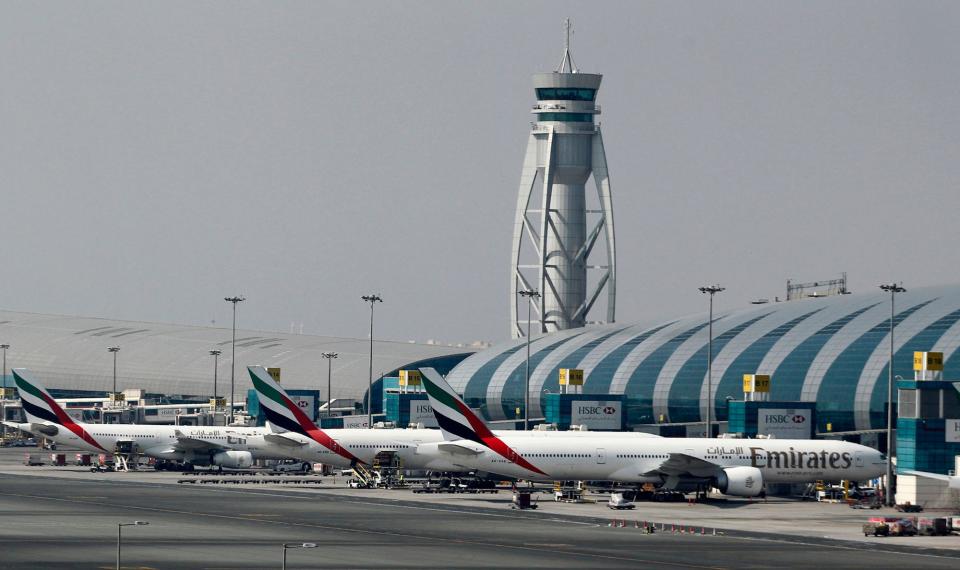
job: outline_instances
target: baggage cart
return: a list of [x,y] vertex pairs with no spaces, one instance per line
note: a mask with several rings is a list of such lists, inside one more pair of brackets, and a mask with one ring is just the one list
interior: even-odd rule
[[890,528],[886,523],[874,523],[870,522],[863,524],[862,529],[865,537],[870,535],[875,536],[889,536]]

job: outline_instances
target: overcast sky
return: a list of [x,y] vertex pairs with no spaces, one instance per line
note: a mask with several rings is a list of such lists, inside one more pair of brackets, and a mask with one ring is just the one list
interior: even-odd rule
[[574,19],[573,55],[581,71],[605,74],[598,99],[612,184],[618,248],[618,321],[666,318],[706,309],[697,287],[715,281],[728,288],[716,301],[719,309],[737,308],[758,297],[782,296],[786,279],[823,280],[847,271],[853,292],[874,291],[878,282],[897,279],[909,287],[959,282],[960,144],[960,3],[952,2],[280,2],[4,2],[0,6],[0,284],[0,307],[17,310],[192,324],[230,325],[225,295],[245,294],[238,321],[241,327],[289,331],[292,321],[306,333],[366,337],[368,311],[359,295],[378,291],[377,336],[399,340],[501,340],[509,336],[510,237],[533,96],[530,74],[554,69],[562,55],[563,17]]

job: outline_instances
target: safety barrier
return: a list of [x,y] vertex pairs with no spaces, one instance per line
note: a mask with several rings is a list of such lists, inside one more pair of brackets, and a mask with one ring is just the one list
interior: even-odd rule
[[[725,534],[715,528],[708,528],[704,526],[696,527],[692,525],[686,525],[675,523],[657,523],[646,521],[635,520],[632,528],[643,531],[644,534],[665,533],[702,536],[715,536]],[[611,528],[628,528],[627,519],[611,519],[607,526]]]
[[292,478],[288,477],[278,478],[268,478],[264,477],[254,478],[223,478],[206,477],[202,478],[177,479],[177,483],[182,484],[225,484],[244,485],[251,484],[255,485],[262,484],[283,484],[287,485],[296,484],[310,484],[319,485],[323,483],[323,480],[318,478]]

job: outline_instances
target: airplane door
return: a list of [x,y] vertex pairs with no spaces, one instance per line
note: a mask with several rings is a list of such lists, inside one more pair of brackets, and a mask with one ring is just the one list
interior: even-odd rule
[[864,461],[863,452],[855,452],[855,466],[858,468],[862,468],[864,465]]
[[597,448],[597,464],[605,464],[605,449],[603,448]]

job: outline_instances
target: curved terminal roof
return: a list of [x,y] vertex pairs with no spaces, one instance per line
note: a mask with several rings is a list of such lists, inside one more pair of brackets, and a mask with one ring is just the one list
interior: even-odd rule
[[[885,428],[890,306],[890,294],[880,292],[827,297],[757,305],[714,313],[713,342],[713,398],[706,396],[708,325],[706,312],[660,323],[646,322],[566,330],[531,340],[530,385],[531,417],[542,415],[542,396],[548,391],[557,393],[559,368],[584,369],[584,394],[625,394],[629,424],[703,421],[708,401],[713,400],[716,419],[726,420],[726,398],[743,399],[742,374],[771,374],[771,401],[817,401],[819,429],[831,422],[833,431]],[[913,351],[943,351],[945,362],[944,378],[960,380],[960,285],[911,289],[896,296],[894,374],[913,379]],[[490,420],[513,418],[515,408],[523,406],[525,340],[517,338],[466,358],[447,377],[453,387],[464,395],[470,407],[479,408]]]
[[[109,391],[112,386],[112,355],[105,349],[114,345],[119,346],[117,380],[117,389],[140,388],[148,392],[173,396],[206,396],[212,394],[214,365],[210,350],[219,349],[218,390],[221,396],[229,397],[232,329],[0,311],[0,342],[10,344],[6,366],[30,368],[48,388],[69,391]],[[340,356],[333,360],[332,389],[334,398],[363,398],[368,387],[369,340],[280,333],[237,329],[235,390],[239,401],[252,386],[244,367],[255,364],[281,368],[281,380],[284,386],[297,389],[319,389],[326,399],[327,363],[320,354],[335,351]],[[373,369],[376,376],[427,359],[456,360],[470,350],[462,348],[375,340]],[[8,377],[8,386],[12,386],[12,378]]]

